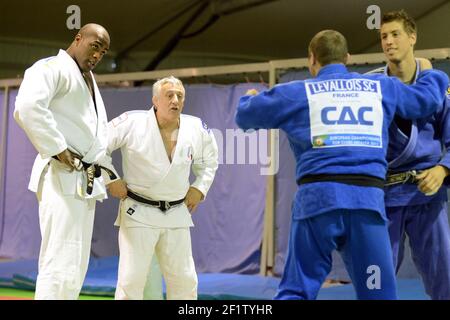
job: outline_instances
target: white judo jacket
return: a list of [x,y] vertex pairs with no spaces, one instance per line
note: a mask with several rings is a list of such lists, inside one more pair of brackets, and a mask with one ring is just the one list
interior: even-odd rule
[[[159,129],[154,109],[127,112],[109,122],[109,132],[108,155],[120,147],[122,155],[122,167],[125,180],[129,189],[135,193],[153,200],[175,201],[184,198],[190,186],[197,188],[206,197],[218,167],[218,148],[213,134],[203,123],[201,119],[193,116],[181,114],[177,142],[171,162],[169,161]],[[131,217],[135,222],[157,227],[185,227],[193,225],[191,216],[186,206],[183,204],[172,208],[164,214],[157,208],[149,207],[144,210],[136,210]],[[191,165],[195,180],[191,185],[189,181]],[[115,223],[120,226],[120,211],[119,218]],[[125,214],[127,208],[121,212]]]
[[[42,172],[54,155],[58,154],[67,148],[81,156],[83,161],[90,163],[99,163],[103,161],[106,154],[107,140],[107,117],[103,101],[92,73],[95,98],[95,104],[88,87],[75,61],[64,50],[60,50],[57,56],[40,60],[27,70],[17,96],[15,104],[14,118],[26,133],[32,143],[39,153],[36,158],[33,167],[29,185],[30,191],[37,192]],[[71,173],[63,172],[59,173],[63,194],[77,194],[85,198],[106,199],[106,189],[101,177],[95,180],[93,193],[89,196],[82,192],[81,187],[86,174],[75,171]]]

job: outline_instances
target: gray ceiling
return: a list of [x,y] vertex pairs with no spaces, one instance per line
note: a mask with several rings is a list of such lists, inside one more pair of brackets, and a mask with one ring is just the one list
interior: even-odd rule
[[[324,0],[277,0],[234,13],[220,16],[218,20],[202,33],[194,37],[183,39],[179,42],[168,58],[158,65],[159,69],[172,66],[185,67],[199,65],[254,62],[275,59],[306,57],[308,41],[317,31],[330,28],[340,30],[348,39],[351,53],[361,53],[379,51],[377,31],[366,28],[366,21],[369,16],[365,11],[369,5],[378,5],[383,12],[403,8],[428,30],[430,24],[437,26],[435,32],[426,34],[427,42],[418,42],[417,49],[425,49],[443,47],[450,47],[450,1],[436,0],[417,1],[405,0],[342,0],[338,1]],[[14,73],[30,64],[30,60],[54,51],[58,47],[67,47],[75,32],[66,28],[66,19],[70,16],[65,12],[68,5],[77,4],[81,9],[81,23],[96,22],[103,25],[109,30],[112,39],[110,59],[136,41],[172,17],[195,0],[128,0],[124,1],[46,0],[0,0],[0,68],[4,70],[0,74],[9,76],[8,69]],[[122,67],[122,71],[135,71],[142,70],[176,33],[194,12],[194,8],[165,27],[141,43],[128,53],[128,64]],[[185,33],[193,32],[205,24],[218,7],[249,3],[257,1],[216,0],[215,5],[210,5]]]

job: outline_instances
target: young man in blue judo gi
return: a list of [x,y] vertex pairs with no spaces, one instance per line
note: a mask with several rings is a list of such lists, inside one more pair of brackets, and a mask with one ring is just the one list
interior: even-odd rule
[[377,75],[363,75],[348,72],[345,66],[348,56],[346,40],[338,31],[324,30],[313,37],[309,46],[309,59],[310,71],[315,79],[282,84],[259,94],[252,90],[239,100],[235,121],[241,129],[280,128],[286,132],[296,160],[296,178],[299,185],[292,208],[293,219],[291,225],[287,261],[276,299],[315,299],[322,284],[331,268],[331,254],[334,249],[340,251],[356,290],[358,299],[396,299],[396,284],[384,205],[384,182],[387,164],[385,159],[388,140],[388,127],[396,112],[406,118],[419,118],[432,114],[443,101],[449,78],[442,72],[431,70],[422,72],[417,79],[417,84],[410,86],[402,84],[398,79]]
[[[396,271],[400,269],[404,254],[404,241],[408,234],[413,261],[421,276],[427,293],[433,299],[450,299],[450,232],[448,220],[447,197],[447,188],[443,186],[444,179],[449,175],[450,161],[450,99],[448,95],[443,104],[431,116],[413,121],[404,119],[400,116],[395,117],[389,130],[389,142],[387,154],[388,168],[387,185],[385,191],[386,213],[389,220],[389,231]],[[417,37],[415,21],[405,11],[393,11],[383,15],[380,32],[383,51],[388,61],[388,65],[375,71],[397,77],[406,84],[415,83],[420,71],[420,64],[415,59],[413,50]]]

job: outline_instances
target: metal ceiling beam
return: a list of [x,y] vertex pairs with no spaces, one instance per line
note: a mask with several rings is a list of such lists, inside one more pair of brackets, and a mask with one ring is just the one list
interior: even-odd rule
[[144,71],[150,71],[155,69],[163,59],[169,55],[179,42],[181,39],[183,34],[197,19],[209,6],[209,1],[203,0],[195,12],[191,16],[182,26],[177,32],[166,44],[158,53],[149,64],[145,67]]
[[[155,70],[161,61],[168,56],[182,39],[195,36],[206,30],[218,20],[220,16],[230,14],[264,4],[270,2],[277,1],[279,0],[203,0],[203,2],[197,9],[191,17],[178,31],[158,53],[146,67],[144,70],[147,71]],[[212,14],[209,20],[200,28],[196,31],[189,34],[184,34],[197,19],[209,6],[212,10]]]
[[169,17],[168,19],[164,21],[155,28],[140,38],[124,49],[117,53],[116,57],[114,59],[116,64],[116,68],[119,69],[121,61],[126,57],[128,53],[138,46],[143,42],[171,23],[173,22],[196,6],[204,0],[196,0],[189,4],[173,16]]
[[211,0],[211,5],[213,14],[222,15],[227,15],[261,5],[271,2],[278,1],[280,0]]

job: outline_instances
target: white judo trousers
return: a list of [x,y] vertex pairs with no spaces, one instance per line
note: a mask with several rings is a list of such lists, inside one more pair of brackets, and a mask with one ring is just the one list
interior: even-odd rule
[[163,277],[159,266],[159,262],[155,254],[154,254],[151,262],[150,271],[147,277],[147,281],[144,288],[143,297],[144,300],[163,300],[163,292],[162,281],[163,283],[162,277]]
[[90,252],[96,201],[92,199],[83,199],[73,195],[64,195],[62,191],[59,176],[63,170],[65,174],[69,174],[57,160],[50,162],[49,167],[44,171],[37,195],[39,202],[39,217],[42,239],[39,260],[39,271],[36,284],[35,299],[40,300],[74,300],[78,298],[88,267]]
[[189,227],[179,228],[163,228],[143,226],[126,226],[126,218],[123,214],[119,234],[119,243],[120,253],[118,277],[115,299],[121,300],[125,299],[140,300],[144,298],[153,299],[158,293],[158,286],[161,282],[157,266],[156,256],[166,283],[168,300],[197,300],[197,289],[198,281],[192,254],[190,231]]

